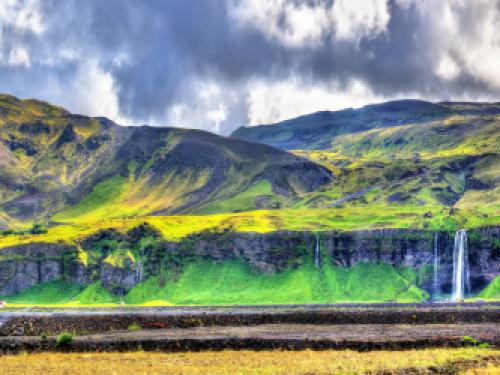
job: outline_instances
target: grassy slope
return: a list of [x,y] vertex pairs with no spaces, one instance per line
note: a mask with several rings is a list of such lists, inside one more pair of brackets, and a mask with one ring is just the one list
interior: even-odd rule
[[[161,216],[102,220],[55,226],[48,229],[48,233],[36,235],[28,234],[0,235],[0,248],[35,242],[55,243],[60,241],[72,243],[102,229],[114,228],[123,232],[146,222],[159,229],[165,239],[175,241],[179,240],[187,235],[205,230],[221,231],[228,228],[235,231],[264,233],[280,230],[308,231],[349,230],[391,228],[420,228],[424,226],[431,230],[455,230],[459,228],[471,229],[487,224],[500,225],[500,216],[485,217],[473,211],[467,212],[466,217],[457,210],[453,212],[446,208],[438,205],[434,206],[389,205],[382,200],[368,205],[358,204],[329,209],[300,209],[262,210],[228,214],[218,214],[202,216]],[[433,217],[424,217],[429,211]]]
[[[344,208],[365,206],[369,210],[374,208],[383,211],[387,209],[399,209],[402,215],[412,213],[418,217],[415,224],[432,229],[441,223],[444,229],[449,228],[449,219],[459,226],[468,227],[500,224],[500,195],[498,175],[500,132],[500,117],[454,116],[445,120],[391,127],[341,135],[334,137],[329,150],[295,150],[297,154],[324,165],[332,170],[337,179],[330,186],[305,196],[294,206],[300,208],[324,207],[344,196],[369,187],[377,187],[373,191],[343,204]],[[433,220],[421,220],[424,213]],[[474,180],[476,186],[468,182]]]
[[[231,228],[235,230],[263,232],[281,229],[303,230],[356,229],[395,227],[402,228],[454,229],[500,224],[500,191],[498,187],[498,156],[489,156],[475,165],[471,176],[488,186],[496,187],[479,190],[465,189],[465,172],[456,166],[462,160],[472,157],[482,157],[488,153],[498,152],[500,120],[494,116],[485,117],[454,115],[443,120],[432,120],[333,136],[329,150],[297,150],[296,153],[331,168],[336,177],[333,183],[316,191],[289,198],[280,197],[280,202],[285,209],[254,211],[256,195],[273,195],[269,182],[263,180],[249,187],[240,173],[231,169],[219,191],[208,197],[207,201],[193,208],[194,212],[205,216],[139,218],[147,213],[182,204],[191,189],[205,184],[207,176],[202,172],[192,176],[188,173],[180,178],[168,175],[152,190],[149,184],[150,167],[165,151],[158,150],[146,163],[140,175],[136,177],[137,164],[129,165],[129,178],[115,176],[100,183],[80,202],[56,215],[54,220],[68,225],[51,228],[46,236],[0,236],[0,247],[32,241],[72,240],[78,237],[106,227],[128,227],[142,220],[152,222],[161,229],[167,239],[176,239],[199,230]],[[25,121],[24,115],[31,119],[41,119],[56,127],[64,125],[63,119],[66,114],[62,109],[38,102],[22,101],[26,113],[13,111],[8,116],[9,121]],[[344,203],[342,207],[328,208],[336,200],[367,187],[378,188],[357,199]],[[75,130],[83,136],[94,131],[93,119],[88,119]],[[168,133],[170,147],[174,147],[183,137]],[[258,163],[250,163],[252,174],[261,173],[263,166]],[[402,201],[388,201],[393,194],[403,194]],[[453,204],[443,203],[443,198],[459,199]],[[306,115],[303,126],[305,130],[310,125]],[[361,115],[366,116],[372,110],[368,107]],[[234,153],[234,145],[225,152]],[[417,106],[413,115],[417,116],[420,110]],[[109,220],[127,216],[131,219]]]
[[82,286],[61,281],[54,281],[45,283],[39,284],[14,296],[5,297],[4,299],[13,304],[64,304],[79,294],[82,290]]
[[[197,130],[162,127],[121,127],[105,119],[73,115],[61,108],[39,101],[18,99],[14,97],[0,94],[0,228],[22,229],[36,221],[55,221],[69,223],[80,223],[111,218],[191,212],[226,212],[256,209],[255,196],[261,192],[272,195],[271,184],[280,194],[293,196],[329,181],[329,177],[322,168],[281,150]],[[307,172],[308,179],[299,178]]]
[[[152,277],[132,289],[123,299],[127,304],[162,304],[195,305],[305,303],[403,301],[418,301],[428,298],[427,294],[414,285],[416,275],[414,271],[409,269],[397,269],[385,264],[373,264],[361,263],[347,269],[332,266],[330,261],[325,262],[319,271],[308,258],[300,267],[283,271],[274,275],[268,275],[251,269],[247,263],[237,260],[218,263],[208,260],[199,260],[189,263],[175,281],[171,281],[168,277]],[[62,283],[47,283],[36,287],[17,296],[5,297],[10,303],[37,304],[97,305],[118,303],[120,298],[112,295],[98,283],[92,284],[80,293],[78,287]]]
[[500,299],[500,276],[498,276],[479,294],[478,298],[490,299],[496,299],[496,300]]
[[119,205],[120,201],[127,188],[127,179],[120,176],[116,176],[96,185],[93,189],[90,194],[85,197],[82,201],[62,212],[55,215],[52,219],[57,222],[81,222],[90,221],[98,219],[106,219],[111,217],[126,216],[126,207]]
[[196,212],[199,214],[211,214],[223,212],[228,212],[249,211],[255,208],[255,201],[258,195],[274,195],[271,184],[266,179],[254,184],[245,190],[225,200],[213,204]]
[[72,296],[64,302],[74,305],[92,305],[113,304],[119,302],[119,297],[112,295],[108,290],[104,289],[99,281],[95,283],[90,285],[77,295],[76,296]]

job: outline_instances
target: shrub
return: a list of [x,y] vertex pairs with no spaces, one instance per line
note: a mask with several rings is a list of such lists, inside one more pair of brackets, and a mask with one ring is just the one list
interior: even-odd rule
[[141,329],[141,326],[140,325],[136,323],[133,323],[129,325],[127,329],[129,330],[127,331],[137,331]]
[[478,341],[474,338],[470,336],[465,336],[464,335],[463,340],[464,343],[476,345]]
[[48,232],[46,227],[45,226],[41,224],[35,223],[29,231],[29,233],[36,235],[37,234],[45,234]]
[[73,336],[69,333],[62,333],[57,336],[56,341],[55,347],[58,348],[62,348],[68,346],[73,340]]

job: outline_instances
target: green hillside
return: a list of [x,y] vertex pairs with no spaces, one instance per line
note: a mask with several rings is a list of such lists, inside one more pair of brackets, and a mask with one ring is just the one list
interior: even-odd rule
[[[335,180],[315,191],[304,195],[291,207],[303,209],[340,209],[347,210],[362,207],[371,210],[385,211],[399,208],[400,214],[416,215],[415,221],[420,227],[434,228],[437,221],[446,228],[451,219],[459,226],[496,225],[500,223],[500,105],[496,103],[430,103],[418,101],[397,101],[350,110],[312,114],[273,125],[240,128],[232,135],[244,139],[255,140],[286,149],[293,149],[294,153],[323,165],[331,170]],[[391,220],[380,225],[393,225]]]
[[[161,229],[166,238],[176,239],[205,229],[266,232],[276,230],[308,230],[389,228],[421,228],[450,230],[500,224],[499,160],[500,122],[497,104],[400,102],[371,106],[362,109],[310,115],[278,124],[245,129],[266,139],[282,129],[315,129],[309,133],[322,136],[322,148],[314,149],[315,143],[293,152],[296,156],[269,147],[191,130],[146,127],[128,128],[118,126],[104,119],[94,119],[72,114],[46,103],[3,96],[0,102],[1,114],[0,151],[3,157],[0,166],[0,229],[14,229],[14,234],[0,236],[0,246],[37,241],[70,241],[103,228],[129,228],[145,220]],[[318,117],[336,118],[334,136],[322,135],[325,126],[316,123]],[[32,235],[25,231],[35,222],[50,222],[47,233]],[[344,124],[342,118],[351,119]]]
[[[0,248],[9,252],[12,246],[38,243],[64,245],[74,249],[72,261],[88,268],[90,286],[75,285],[65,281],[52,281],[4,298],[15,304],[239,304],[350,302],[363,301],[422,301],[430,296],[416,285],[418,269],[396,268],[387,264],[359,262],[348,268],[335,266],[326,254],[320,270],[307,258],[272,275],[255,270],[241,257],[220,262],[200,256],[169,258],[171,242],[190,241],[190,235],[236,232],[268,233],[278,231],[347,231],[388,228],[417,229],[448,231],[500,225],[500,108],[496,103],[430,103],[418,101],[398,101],[351,110],[313,114],[276,124],[238,130],[234,135],[246,139],[228,138],[201,131],[161,127],[121,127],[106,119],[75,115],[46,103],[3,95],[0,100]],[[157,238],[149,251],[159,251],[169,259],[166,264],[156,264],[160,253],[155,253],[149,264],[156,269],[145,281],[132,287],[119,287],[102,276],[106,267],[122,272],[130,262],[136,267],[150,235]],[[139,227],[151,229],[140,238],[123,244],[112,236],[128,237]],[[482,298],[497,298],[496,280],[482,294]],[[102,256],[97,264],[95,255],[100,252]]]
[[[36,222],[79,223],[104,219],[150,215],[166,215],[193,212],[225,212],[266,208],[282,196],[292,197],[313,190],[331,181],[331,175],[328,169],[291,154],[268,146],[219,136],[202,131],[161,127],[121,127],[104,118],[92,118],[73,114],[44,102],[33,100],[22,100],[6,95],[0,95],[0,223],[0,229],[16,228]],[[260,192],[267,197],[257,202]],[[261,192],[255,186],[263,186]]]
[[385,302],[389,301],[412,302],[425,300],[429,296],[426,292],[415,286],[416,278],[415,271],[408,269],[397,269],[385,264],[376,264],[360,263],[348,269],[336,267],[329,262],[324,262],[320,269],[315,268],[310,260],[295,269],[290,269],[275,275],[269,275],[251,269],[247,263],[237,260],[220,263],[208,260],[201,259],[188,264],[181,274],[174,279],[168,275],[152,277],[134,287],[123,297],[113,295],[98,282],[90,285],[82,291],[80,286],[59,282],[41,284],[18,295],[4,297],[9,303],[20,304],[37,304],[48,305],[52,304],[83,305],[117,304],[122,301],[127,304],[226,305],[235,304],[318,303],[349,302]]
[[[498,103],[431,103],[419,101],[400,101],[368,106],[361,109],[311,114],[277,124],[239,129],[234,136],[287,149],[293,146],[292,154],[266,146],[194,130],[146,127],[121,127],[105,119],[75,115],[47,103],[2,95],[0,103],[0,229],[24,230],[36,222],[49,222],[49,238],[70,238],[97,228],[122,226],[152,215],[159,217],[177,215],[176,227],[182,234],[208,228],[265,231],[280,229],[309,230],[396,227],[401,228],[416,227],[449,229],[499,224],[500,196],[498,180],[500,119]],[[17,237],[11,235],[2,243],[14,243]],[[156,220],[165,223],[172,221],[166,218]],[[204,215],[199,221],[194,215]],[[179,229],[187,224],[191,229]]]

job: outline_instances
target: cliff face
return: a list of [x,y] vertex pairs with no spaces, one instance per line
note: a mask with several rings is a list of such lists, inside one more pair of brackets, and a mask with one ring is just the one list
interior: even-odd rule
[[73,258],[74,253],[74,249],[65,245],[51,244],[30,244],[26,245],[2,249],[0,259],[0,295],[10,295],[32,287],[37,284],[54,280],[58,280],[66,274],[65,266],[77,264]]
[[[60,244],[37,243],[2,249],[0,260],[0,295],[12,295],[40,283],[61,279],[84,285],[100,281],[105,288],[121,296],[135,285],[151,276],[158,275],[166,270],[178,272],[190,261],[199,257],[208,257],[220,262],[236,258],[245,260],[256,270],[270,274],[292,267],[296,267],[309,257],[313,257],[317,238],[319,239],[321,262],[329,261],[340,267],[350,267],[360,262],[387,263],[397,267],[405,266],[419,270],[419,286],[430,291],[433,278],[435,237],[437,236],[439,270],[438,275],[439,289],[447,293],[451,288],[454,233],[394,229],[346,232],[322,232],[318,237],[312,232],[275,232],[266,234],[246,233],[202,233],[189,236],[177,243],[164,241],[154,229],[144,225],[124,234],[113,231],[102,231],[82,241],[78,247]],[[477,292],[500,273],[500,226],[468,231],[469,259],[472,290]]]

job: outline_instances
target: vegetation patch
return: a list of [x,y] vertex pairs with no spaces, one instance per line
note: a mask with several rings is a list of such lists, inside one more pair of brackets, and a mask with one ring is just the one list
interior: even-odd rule
[[499,300],[500,298],[500,276],[498,276],[479,294],[478,298]]
[[119,302],[119,298],[103,287],[99,281],[90,285],[68,302],[71,304],[90,305],[115,304]]
[[120,176],[115,176],[100,183],[95,186],[89,195],[84,198],[80,202],[66,210],[54,216],[52,220],[60,222],[82,222],[115,217],[123,216],[127,213],[122,210],[127,208],[120,205],[121,198],[127,189],[127,179]]
[[53,281],[39,284],[16,295],[11,296],[1,297],[2,299],[14,304],[39,304],[43,305],[58,304],[64,304],[76,296],[82,291],[82,287],[80,285],[63,281]]

